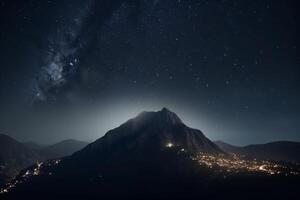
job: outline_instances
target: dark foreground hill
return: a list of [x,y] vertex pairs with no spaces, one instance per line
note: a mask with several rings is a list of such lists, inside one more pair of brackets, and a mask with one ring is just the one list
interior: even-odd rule
[[229,153],[233,153],[246,156],[250,158],[254,158],[262,160],[272,160],[290,162],[300,163],[300,143],[298,142],[281,141],[273,142],[265,144],[258,144],[241,147],[236,146],[225,143],[225,142],[218,141],[214,143],[216,144],[224,151]]
[[[299,195],[298,187],[300,182],[298,176],[290,176],[290,174],[270,175],[265,174],[267,163],[259,164],[258,171],[241,170],[234,173],[215,166],[217,162],[222,165],[227,163],[227,155],[205,136],[201,131],[187,127],[176,114],[166,109],[156,112],[143,112],[135,118],[128,121],[119,127],[110,131],[101,138],[74,154],[61,160],[53,160],[33,166],[23,171],[18,178],[2,191],[3,199],[130,199],[264,199],[291,199]],[[201,153],[203,165],[199,165],[199,157],[194,156]],[[234,161],[231,163],[238,166],[240,161]],[[212,157],[216,159],[211,162]],[[256,161],[253,166],[257,166]],[[263,173],[259,172],[260,168]]]

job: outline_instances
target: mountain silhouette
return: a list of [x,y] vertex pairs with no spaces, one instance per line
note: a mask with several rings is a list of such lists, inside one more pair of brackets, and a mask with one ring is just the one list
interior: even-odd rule
[[178,116],[164,107],[163,109],[157,112],[143,112],[116,128],[107,132],[104,136],[71,155],[60,160],[51,160],[31,167],[22,171],[16,180],[19,184],[3,195],[3,199],[18,199],[22,198],[29,199],[150,199],[218,199],[222,198],[229,199],[262,199],[291,198],[298,194],[299,178],[279,177],[274,178],[261,174],[241,172],[236,175],[227,176],[229,173],[199,165],[198,161],[192,159],[194,154],[203,153],[208,156],[228,155],[211,141],[201,131],[187,127]]
[[128,151],[133,150],[138,151],[155,150],[167,146],[165,145],[179,146],[190,152],[223,153],[218,146],[211,141],[199,130],[187,127],[176,114],[163,107],[162,111],[154,112],[142,112],[136,117],[128,121],[117,128],[109,131],[101,138],[90,144],[82,150],[74,154],[73,157],[81,157],[85,158],[89,156],[89,154],[100,154],[107,151],[113,152],[119,149],[122,151]]

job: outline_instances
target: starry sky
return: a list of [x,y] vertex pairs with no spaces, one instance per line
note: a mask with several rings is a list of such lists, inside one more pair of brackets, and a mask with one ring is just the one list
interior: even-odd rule
[[241,145],[279,140],[287,140],[300,141],[300,67],[299,44],[296,31],[299,20],[297,0],[130,0],[30,0],[26,1],[8,0],[0,0],[0,110],[0,132],[10,135],[22,141],[36,141],[42,143],[49,143],[68,138],[92,141],[100,137],[108,130],[115,127],[144,110],[156,110],[167,107],[178,114],[187,125],[200,129],[212,140],[221,140],[234,144]]

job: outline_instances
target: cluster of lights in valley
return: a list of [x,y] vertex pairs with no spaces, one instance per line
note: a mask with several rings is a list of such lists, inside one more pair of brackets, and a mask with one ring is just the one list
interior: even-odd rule
[[219,169],[220,172],[236,173],[243,172],[252,172],[263,173],[269,175],[286,175],[284,176],[293,175],[300,175],[300,172],[296,170],[296,171],[285,166],[274,162],[268,161],[262,161],[254,159],[254,160],[241,159],[240,157],[234,154],[233,154],[229,157],[222,155],[214,155],[202,153],[200,153],[191,159],[198,161],[198,163],[212,169]]
[[[299,166],[297,169],[293,169],[284,165],[275,162],[253,159],[252,160],[248,159],[244,159],[239,156],[235,154],[226,155],[222,154],[217,155],[200,152],[195,155],[191,156],[191,159],[198,162],[202,166],[219,171],[221,173],[233,173],[246,172],[263,173],[269,175],[283,175],[287,176],[292,175],[300,175]],[[177,146],[170,142],[165,145],[166,148],[173,148]],[[187,151],[183,148],[180,148],[179,152],[183,152]]]
[[[268,175],[298,176],[300,175],[300,165],[297,163],[295,169],[275,162],[252,159],[254,160],[243,159],[239,156],[232,154],[229,156],[220,154],[216,155],[199,152],[199,153],[190,157],[194,161],[198,162],[199,165],[223,174],[235,174],[244,172],[255,173],[260,173]],[[52,172],[48,170],[50,166],[51,167],[55,166],[59,164],[61,160],[51,160],[44,162],[37,162],[35,166],[29,169],[24,173],[15,178],[4,187],[0,190],[0,194],[3,193],[7,193],[18,185],[26,181],[34,176],[44,175],[49,176],[53,176]],[[179,146],[171,142],[165,144],[165,149],[177,149]],[[188,151],[183,148],[179,148],[178,153],[183,153]],[[223,177],[226,178],[226,176]]]
[[[45,173],[44,170],[49,167],[58,165],[59,164],[61,160],[57,159],[58,160],[51,160],[44,162],[38,162],[31,168],[27,170],[26,171],[26,172],[15,178],[11,181],[4,187],[0,190],[0,194],[7,193],[12,189],[16,187],[19,184],[26,182],[26,181],[34,176],[38,176]],[[47,172],[47,175],[51,176],[52,174],[52,172]]]

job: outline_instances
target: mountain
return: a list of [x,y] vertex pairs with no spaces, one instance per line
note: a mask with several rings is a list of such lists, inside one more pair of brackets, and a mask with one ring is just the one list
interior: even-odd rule
[[[173,153],[168,150],[180,149],[181,152],[189,152],[193,153],[200,152],[204,152],[212,154],[220,154],[224,152],[205,136],[201,131],[187,127],[176,114],[164,108],[157,112],[143,112],[136,117],[127,121],[127,122],[116,128],[107,132],[103,137],[88,145],[86,147],[70,156],[63,159],[58,167],[50,170],[59,175],[61,180],[60,184],[64,183],[72,188],[80,186],[86,188],[88,184],[83,184],[92,177],[100,178],[101,174],[110,175],[114,178],[118,174],[126,180],[130,176],[135,177],[147,177],[156,171],[163,171],[168,174],[172,171],[180,170],[186,164],[175,166],[178,164],[174,158]],[[173,169],[169,168],[169,163],[173,163]],[[54,145],[61,147],[65,146],[64,142],[59,145]],[[48,181],[44,182],[47,186]],[[139,176],[135,173],[141,173]],[[44,183],[39,184],[39,186],[43,185]]]
[[82,149],[90,143],[86,142],[85,142],[72,139],[67,139],[69,140],[64,140],[55,144],[42,148],[38,149],[45,155],[47,155],[48,158],[57,158],[71,155],[71,154]]
[[[96,199],[221,199],[233,199],[237,198],[252,199],[285,198],[289,199],[297,194],[300,179],[288,176],[278,176],[273,177],[256,172],[240,171],[233,173],[217,166],[228,165],[227,154],[205,136],[201,131],[187,127],[177,115],[164,107],[161,111],[153,112],[143,112],[136,117],[129,120],[120,126],[107,132],[104,136],[68,157],[48,161],[34,165],[22,171],[16,179],[5,188],[1,190],[3,194],[3,199]],[[261,169],[265,174],[265,163],[259,165],[255,162],[254,169]],[[238,166],[241,162],[234,161],[233,165]]]
[[12,177],[18,174],[20,170],[31,165],[37,161],[43,159],[41,155],[27,147],[21,143],[10,137],[6,135],[2,134],[0,134],[0,185],[7,181],[8,180]]
[[24,142],[23,145],[24,145],[28,148],[35,150],[39,150],[44,148],[48,146],[47,145],[43,145],[30,141],[28,142]]
[[45,159],[50,159],[63,157],[68,156],[72,154],[77,151],[81,150],[82,149],[90,143],[82,141],[72,139],[68,139],[51,145],[44,145],[38,144],[34,142],[27,142],[23,143],[26,147],[38,153]]
[[109,150],[115,151],[116,147],[122,151],[128,151],[133,150],[137,151],[144,150],[142,151],[156,149],[168,145],[180,146],[191,152],[223,153],[218,146],[208,139],[201,131],[187,127],[176,114],[165,108],[158,112],[143,112],[135,118],[131,119],[117,128],[109,131],[103,137],[88,145],[87,147],[80,151],[75,153],[73,157],[85,157],[88,155],[101,154]]
[[228,143],[221,141],[214,141],[215,144],[221,149],[226,152],[231,153],[237,153],[241,147],[232,145]]
[[254,158],[262,160],[272,160],[289,162],[293,162],[300,163],[300,143],[298,142],[280,141],[263,144],[247,145],[249,146],[240,147],[228,144],[224,142],[218,141],[214,142],[224,151],[230,153],[234,153],[246,156],[250,158]]

